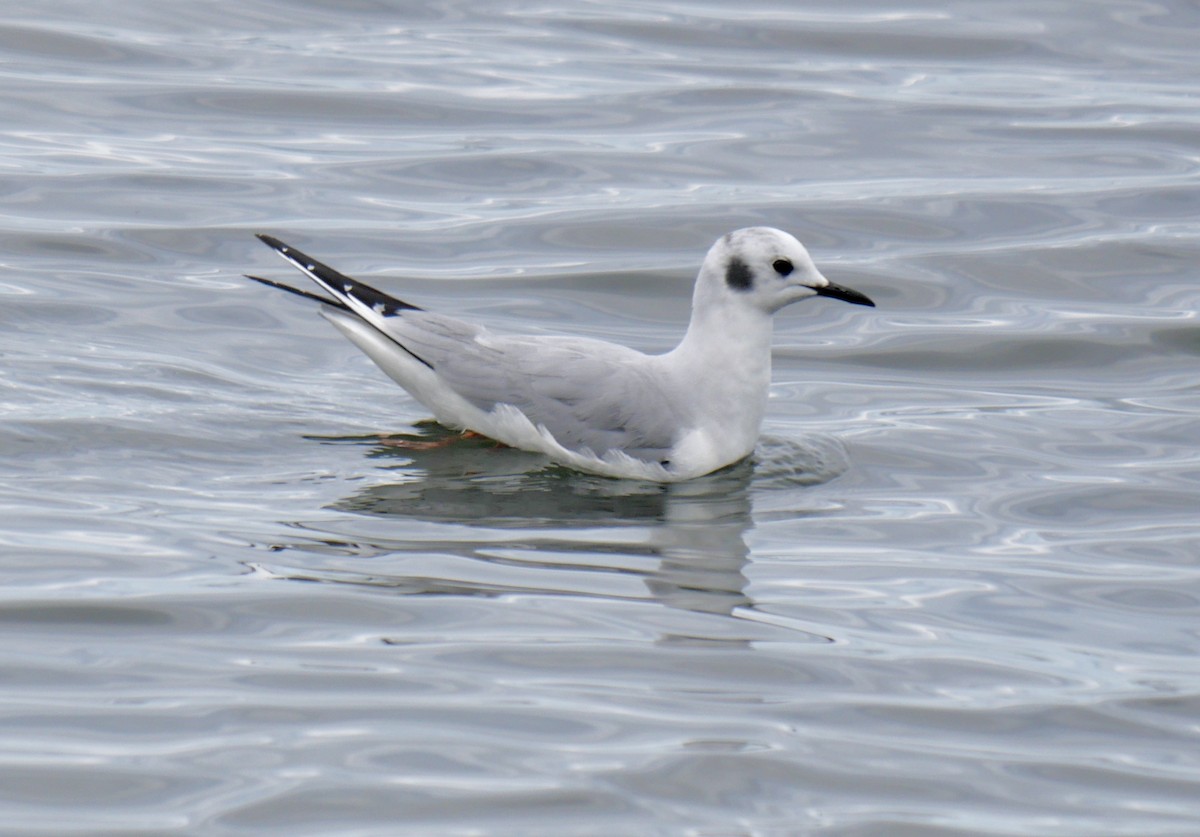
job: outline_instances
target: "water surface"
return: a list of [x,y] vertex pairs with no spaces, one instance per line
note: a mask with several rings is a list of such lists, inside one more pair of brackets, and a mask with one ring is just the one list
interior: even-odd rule
[[[1192,835],[1200,823],[1197,364],[1199,13],[1186,2],[793,4],[784,2],[532,3],[245,2],[234,6],[135,1],[11,7],[0,25],[5,118],[0,130],[0,568],[0,811],[8,834],[449,834]],[[392,434],[439,436],[425,412],[301,302],[239,279],[243,271],[292,278],[251,233],[267,231],[414,302],[509,330],[580,333],[661,352],[682,334],[694,270],[717,235],[753,223],[796,232],[828,276],[872,296],[874,311],[817,299],[780,313],[769,415],[755,459],[685,485],[662,486],[598,479],[476,441],[413,453],[379,442]]]

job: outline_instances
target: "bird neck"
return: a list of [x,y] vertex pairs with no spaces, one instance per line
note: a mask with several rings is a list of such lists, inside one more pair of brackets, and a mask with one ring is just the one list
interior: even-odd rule
[[757,425],[764,410],[771,371],[772,316],[747,305],[709,304],[694,306],[688,329],[680,344],[668,355],[686,380],[695,388],[694,397],[711,400],[744,412],[746,419]]
[[699,356],[717,355],[736,358],[740,362],[761,361],[769,365],[773,318],[770,314],[725,289],[723,280],[713,280],[702,275],[695,289],[689,326],[680,346]]

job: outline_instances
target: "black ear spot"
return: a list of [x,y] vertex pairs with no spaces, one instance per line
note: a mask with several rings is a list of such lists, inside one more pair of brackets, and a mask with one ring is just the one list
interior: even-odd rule
[[773,262],[773,267],[780,276],[787,276],[795,269],[791,261],[786,259],[778,259]]
[[726,271],[726,281],[729,287],[738,291],[749,291],[753,283],[753,278],[750,270],[746,263],[736,257],[730,259]]

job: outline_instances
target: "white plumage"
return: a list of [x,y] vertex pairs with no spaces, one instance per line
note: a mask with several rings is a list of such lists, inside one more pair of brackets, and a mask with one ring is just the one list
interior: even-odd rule
[[867,296],[827,281],[796,238],[776,229],[757,226],[723,235],[710,249],[697,277],[690,325],[678,347],[663,355],[648,355],[613,343],[577,337],[500,335],[461,320],[423,310],[345,276],[272,237],[260,234],[260,239],[316,282],[331,298],[251,275],[252,279],[324,303],[322,314],[445,425],[471,430],[514,447],[539,452],[575,468],[603,475],[671,482],[696,477],[742,459],[753,451],[762,421],[770,380],[772,315],[786,304],[819,295],[870,306]]

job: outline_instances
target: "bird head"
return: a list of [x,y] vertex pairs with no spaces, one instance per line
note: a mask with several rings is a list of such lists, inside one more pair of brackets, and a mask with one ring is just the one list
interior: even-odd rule
[[766,227],[753,227],[736,230],[722,237],[710,249],[704,261],[697,290],[697,303],[702,297],[720,299],[726,303],[757,308],[770,315],[787,305],[814,296],[824,296],[859,305],[874,306],[873,302],[864,294],[831,282],[819,272],[804,246],[792,235],[777,229]]

